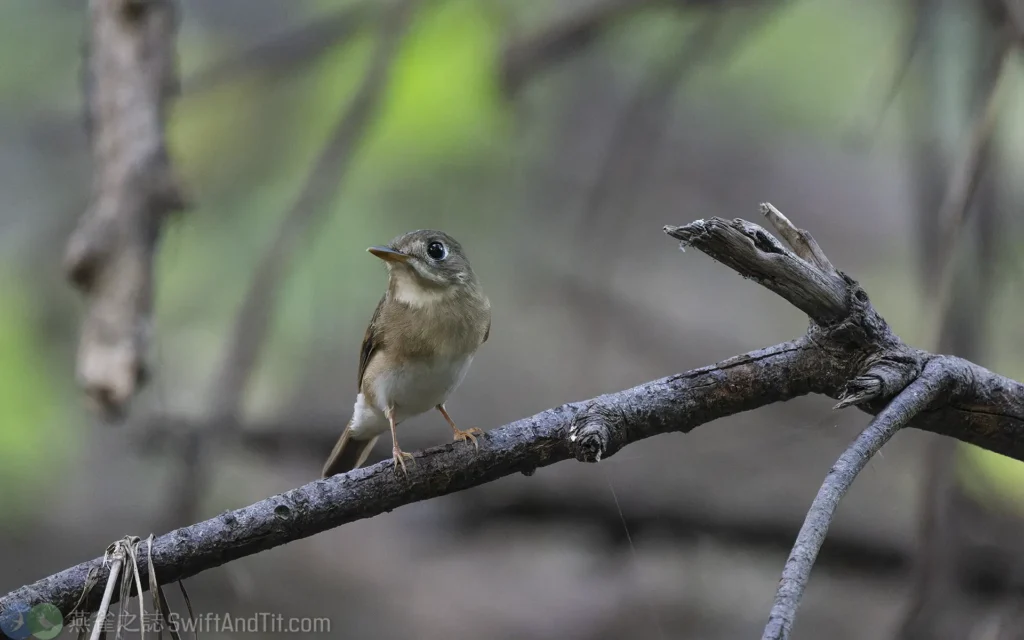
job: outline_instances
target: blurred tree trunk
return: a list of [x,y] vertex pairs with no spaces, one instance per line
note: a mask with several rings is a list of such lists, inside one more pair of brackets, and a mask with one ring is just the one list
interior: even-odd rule
[[[958,355],[990,367],[986,336],[997,271],[1001,229],[998,153],[991,145],[986,149],[981,178],[951,256],[941,255],[943,220],[939,219],[953,166],[959,161],[972,117],[983,108],[994,60],[1001,55],[996,25],[983,2],[956,0],[912,0],[910,17],[922,30],[914,85],[908,95],[908,122],[913,141],[920,276],[933,301],[942,298],[940,273],[943,261],[950,260],[948,307],[944,312],[937,351]],[[1021,609],[1021,593],[1013,588],[1015,558],[1024,548],[1024,522],[1018,517],[1001,512],[967,494],[959,482],[962,446],[951,439],[935,438],[929,451],[922,500],[922,517],[917,558],[907,612],[898,636],[903,640],[961,640],[967,638],[1024,639],[1024,627],[1007,619],[1007,614]]]

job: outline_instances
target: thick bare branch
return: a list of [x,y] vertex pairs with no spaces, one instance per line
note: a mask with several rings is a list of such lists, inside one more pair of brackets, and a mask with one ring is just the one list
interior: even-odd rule
[[[153,544],[152,562],[161,583],[179,580],[224,563],[414,502],[470,488],[515,473],[530,474],[537,468],[565,460],[600,461],[630,443],[667,432],[687,432],[708,421],[810,393],[849,398],[865,411],[882,415],[837,468],[824,491],[828,500],[838,500],[839,490],[875,448],[883,442],[871,434],[898,423],[947,435],[1024,461],[1024,386],[958,358],[934,355],[906,347],[879,316],[858,284],[839,272],[828,273],[786,249],[764,229],[743,220],[725,221],[718,218],[669,229],[675,236],[806,308],[813,319],[805,337],[733,358],[716,365],[665,378],[585,402],[564,405],[496,429],[481,438],[478,452],[451,444],[420,452],[408,478],[395,472],[392,460],[306,485],[239,510],[161,536]],[[0,599],[0,610],[21,603],[51,602],[66,612],[79,600],[88,577],[102,584],[107,570],[98,558],[22,588]],[[101,594],[89,592],[79,611],[95,611]],[[949,393],[934,393],[936,370]],[[831,502],[823,502],[824,511],[835,508]],[[810,236],[798,235],[811,247]]]
[[667,234],[681,241],[683,245],[697,248],[746,277],[755,280],[806,313],[814,321],[823,325],[829,325],[849,315],[847,297],[848,283],[835,271],[824,271],[795,254],[758,225],[741,220],[727,221],[717,218],[699,220],[683,227],[666,226],[664,230]]
[[[585,402],[561,406],[491,431],[479,440],[479,451],[474,454],[452,443],[417,453],[415,467],[410,467],[409,479],[395,473],[391,460],[310,484],[155,539],[152,559],[162,585],[194,575],[201,571],[351,522],[383,513],[409,503],[452,493],[519,472],[526,473],[575,456],[585,459],[658,433],[689,430],[705,422],[741,411],[807,394],[831,375],[823,368],[813,366],[815,348],[803,339],[738,357],[724,363],[659,380]],[[80,599],[86,575],[92,570],[99,585],[106,581],[106,570],[99,559],[82,564],[0,598],[0,609],[5,610],[16,602],[50,602],[66,613]],[[616,409],[602,415],[600,424],[614,444],[603,448],[585,437],[574,442],[567,436],[576,417],[595,416],[600,407]],[[97,590],[83,602],[78,611],[95,611],[101,597]]]
[[170,100],[178,91],[175,45],[177,20],[175,0],[153,0],[143,3],[120,0],[90,0],[84,79],[86,113],[94,166],[92,201],[69,240],[64,261],[69,280],[87,297],[88,310],[82,326],[77,359],[77,377],[80,385],[107,417],[118,417],[146,379],[153,296],[153,260],[161,229],[169,213],[185,208],[186,200],[170,165],[165,142],[165,122]]

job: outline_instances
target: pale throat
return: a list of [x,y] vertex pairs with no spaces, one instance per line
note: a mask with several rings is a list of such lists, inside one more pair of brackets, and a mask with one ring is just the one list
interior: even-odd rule
[[446,297],[448,293],[444,288],[424,286],[413,274],[403,269],[393,269],[390,275],[393,284],[393,293],[396,300],[415,308],[420,308],[437,303]]

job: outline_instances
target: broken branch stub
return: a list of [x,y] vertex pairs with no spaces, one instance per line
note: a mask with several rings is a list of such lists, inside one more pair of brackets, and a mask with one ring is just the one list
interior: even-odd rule
[[66,277],[85,295],[88,307],[81,330],[77,359],[77,377],[80,385],[108,419],[119,416],[148,376],[146,359],[152,322],[154,257],[161,229],[169,214],[187,207],[187,200],[171,167],[164,136],[168,105],[178,89],[175,41],[178,17],[174,0],[150,0],[144,3],[121,0],[90,0],[88,10],[89,25],[85,53],[84,85],[86,117],[94,167],[92,199],[68,242],[65,258]]
[[664,232],[680,241],[682,246],[692,246],[745,277],[759,283],[806,313],[811,321],[808,337],[833,359],[835,366],[848,373],[844,390],[838,396],[838,408],[892,397],[918,376],[922,367],[920,354],[900,341],[873,307],[859,284],[835,268],[809,233],[796,227],[770,203],[763,203],[760,210],[791,246],[786,246],[762,227],[742,219],[726,220],[717,217],[693,222],[684,226],[665,226]]

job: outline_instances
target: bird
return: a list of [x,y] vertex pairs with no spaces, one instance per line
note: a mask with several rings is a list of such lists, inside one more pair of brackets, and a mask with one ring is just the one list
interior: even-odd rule
[[367,248],[368,252],[384,261],[388,272],[388,285],[373,314],[361,344],[358,372],[358,390],[351,417],[322,470],[322,477],[327,478],[362,466],[379,437],[389,429],[392,438],[395,473],[400,468],[407,477],[406,459],[416,462],[412,455],[400,449],[395,428],[406,419],[437,409],[452,429],[455,442],[470,441],[478,451],[477,436],[484,432],[479,428],[459,429],[444,406],[448,398],[462,382],[477,351],[489,339],[491,324],[491,305],[461,245],[449,235],[441,231],[421,229],[398,236],[385,245]]

